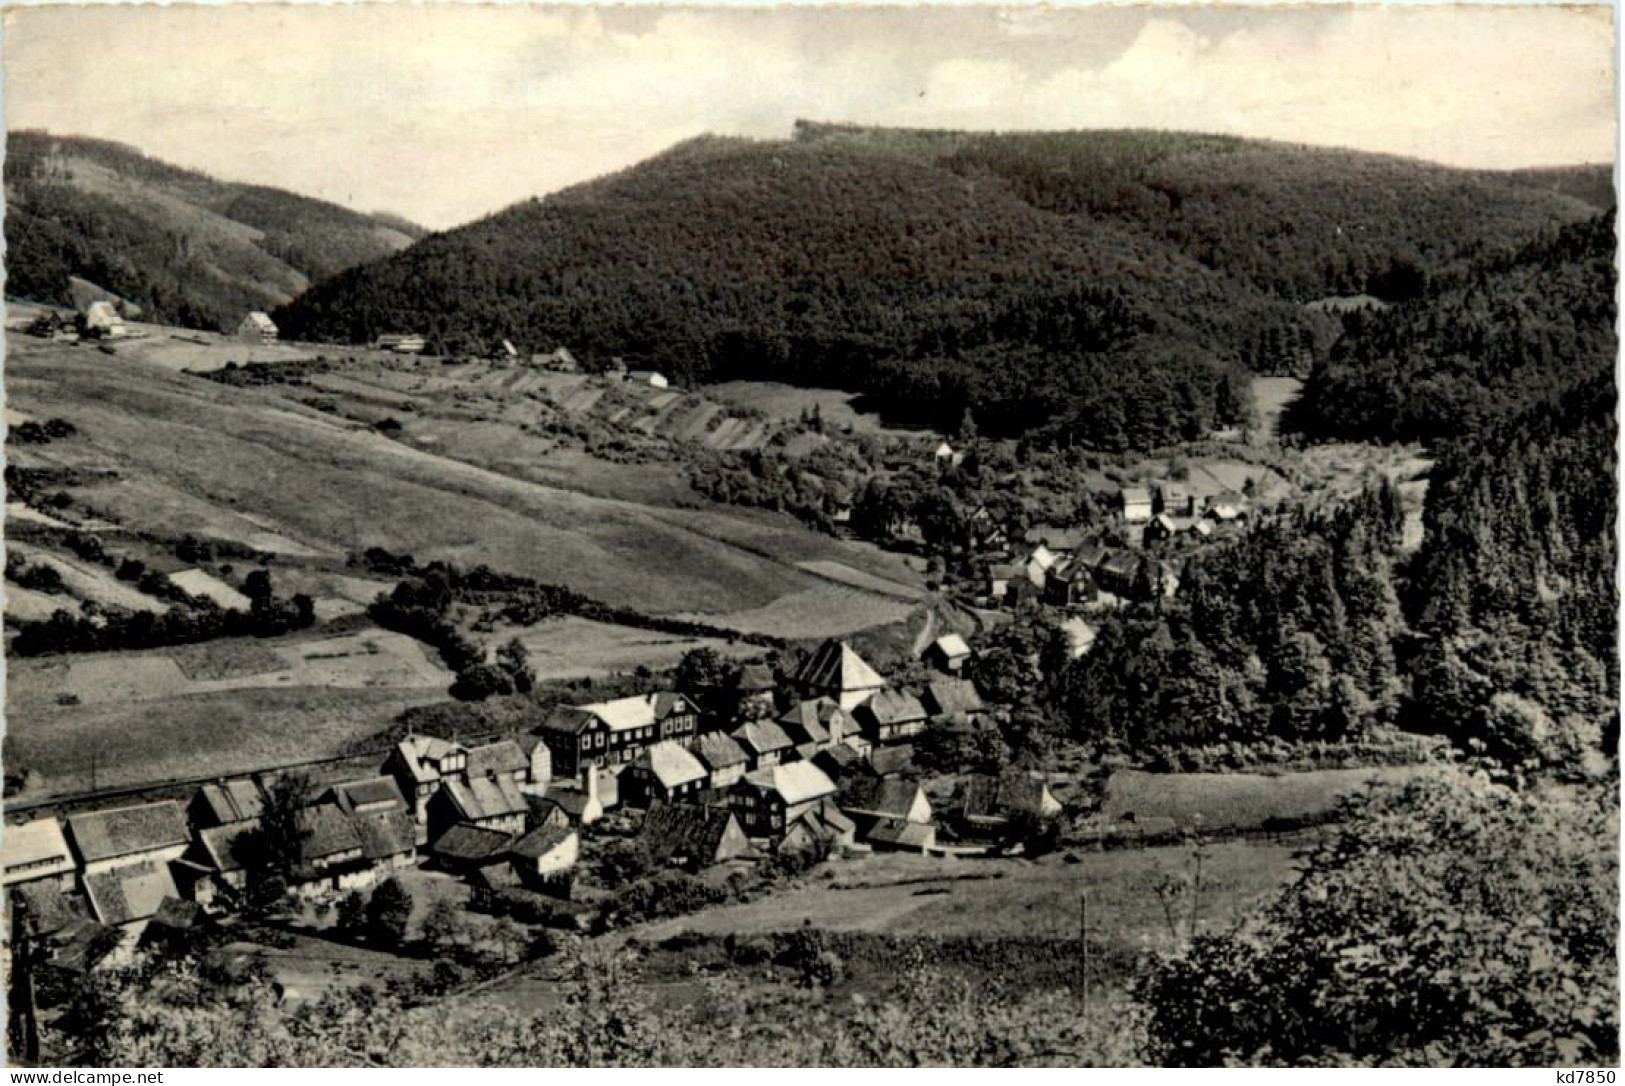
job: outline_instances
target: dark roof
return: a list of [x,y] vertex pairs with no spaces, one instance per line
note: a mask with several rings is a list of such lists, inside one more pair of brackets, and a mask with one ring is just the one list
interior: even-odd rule
[[34,917],[37,932],[42,935],[56,932],[76,921],[88,919],[84,902],[77,896],[66,891],[55,881],[45,880],[20,884],[11,889],[11,899],[13,903],[20,901],[26,902]]
[[97,920],[105,925],[117,925],[147,918],[156,913],[166,897],[179,897],[168,863],[149,860],[118,867],[84,877],[85,890]]
[[519,744],[510,739],[467,749],[467,771],[470,776],[484,775],[487,771],[513,773],[528,770],[529,761]]
[[772,672],[768,667],[760,663],[750,663],[743,666],[735,679],[734,688],[742,693],[758,693],[775,690],[777,683]]
[[335,803],[319,803],[300,810],[297,821],[307,835],[301,845],[301,857],[306,863],[345,852],[363,848],[362,841],[355,824]]
[[985,706],[973,683],[968,680],[945,679],[928,682],[922,701],[932,716],[948,716],[958,714],[970,714],[983,711]]
[[359,808],[388,804],[405,810],[405,802],[394,779],[390,777],[375,777],[340,783],[332,786],[330,790],[334,801],[346,814],[352,814]]
[[206,784],[201,787],[195,797],[195,801],[206,810],[216,823],[220,824],[257,818],[263,809],[264,797],[257,784],[250,778],[245,777]]
[[866,777],[856,777],[843,784],[840,795],[843,810],[906,819],[921,790],[918,782]]
[[431,852],[438,857],[469,862],[479,862],[495,858],[506,852],[513,840],[511,834],[466,823],[459,823],[446,830],[430,847]]
[[1046,785],[1044,781],[1023,773],[1010,773],[1000,777],[985,775],[974,775],[966,778],[960,807],[965,818],[1005,819],[1015,812],[1041,813]]
[[258,823],[253,821],[228,824],[224,826],[207,828],[198,832],[198,842],[210,864],[221,873],[235,872],[243,869],[244,865],[237,852],[237,842],[258,829]]
[[825,772],[833,780],[841,781],[855,770],[869,770],[869,763],[865,757],[845,744],[838,744],[820,751],[812,759],[813,763]]
[[512,843],[509,850],[513,855],[529,859],[537,859],[552,851],[571,837],[575,832],[572,828],[555,826],[542,827],[525,834]]
[[709,732],[700,736],[695,753],[701,762],[712,772],[732,766],[746,764],[750,758],[744,748],[728,734],[721,732]]
[[795,743],[829,743],[830,734],[824,723],[834,715],[842,712],[836,702],[826,696],[799,702],[779,716],[776,720]]
[[928,715],[920,701],[912,695],[896,689],[886,689],[877,693],[855,711],[863,713],[878,725],[898,724],[925,720]]
[[178,931],[188,931],[204,925],[208,922],[207,914],[196,902],[184,900],[174,897],[164,898],[150,922]]
[[647,813],[640,835],[640,842],[654,858],[667,862],[684,859],[694,862],[710,862],[716,855],[734,817],[728,809],[680,804],[657,804]]
[[67,819],[69,833],[80,856],[88,863],[183,845],[190,839],[183,806],[178,801],[162,801],[145,805],[69,815]]
[[529,810],[529,806],[510,775],[492,770],[478,775],[472,774],[447,778],[442,787],[442,793],[448,797],[465,821],[478,821],[524,813]]
[[352,816],[364,854],[369,860],[383,860],[413,852],[415,845],[415,822],[411,812],[402,809],[364,813]]
[[731,734],[746,750],[754,754],[784,750],[794,746],[794,742],[777,723],[766,721],[748,723],[740,726]]
[[911,767],[914,753],[912,744],[902,744],[893,746],[877,748],[870,754],[870,765],[877,774],[887,776],[903,772]]
[[869,831],[869,841],[920,849],[929,847],[935,843],[935,829],[930,825],[893,818],[882,818]]

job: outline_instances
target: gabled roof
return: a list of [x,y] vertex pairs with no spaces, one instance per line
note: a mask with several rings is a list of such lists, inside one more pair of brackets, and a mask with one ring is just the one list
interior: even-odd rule
[[1097,568],[1111,557],[1111,551],[1097,544],[1090,544],[1078,549],[1074,557],[1075,564],[1091,570]]
[[505,773],[488,772],[480,775],[459,775],[447,779],[441,793],[446,795],[464,820],[477,821],[526,813],[529,807],[511,776]]
[[42,935],[52,934],[71,924],[87,920],[87,905],[79,897],[64,890],[58,881],[25,882],[9,890],[12,905],[19,901],[26,902],[33,915],[36,931]]
[[741,693],[760,693],[775,690],[777,683],[771,670],[762,663],[748,663],[742,667],[735,679],[734,688]]
[[760,791],[777,793],[786,804],[797,804],[835,794],[836,788],[825,773],[808,761],[798,761],[762,768],[747,774],[743,780]]
[[1024,576],[1025,570],[1024,564],[1013,562],[997,563],[990,565],[988,573],[990,579],[999,580],[1008,580]]
[[957,633],[949,633],[936,639],[930,646],[950,660],[971,655],[971,649],[963,637]]
[[85,876],[84,885],[95,918],[102,924],[118,925],[152,917],[167,897],[179,897],[168,863],[148,860]]
[[908,692],[892,689],[881,691],[862,705],[855,711],[864,713],[878,725],[891,725],[925,720],[928,714],[918,699]]
[[882,689],[887,681],[844,642],[832,639],[826,641],[803,663],[794,676],[794,681],[803,687],[837,694]]
[[883,776],[891,776],[911,769],[914,750],[910,743],[878,748],[870,755],[870,766],[876,774]]
[[775,722],[762,721],[744,724],[734,730],[731,734],[747,751],[754,755],[789,749],[795,745],[789,735]]
[[1139,557],[1128,551],[1120,551],[1105,561],[1102,567],[1105,571],[1125,577],[1130,577],[1138,571],[1140,564]]
[[467,754],[467,771],[470,776],[483,775],[488,771],[510,774],[527,770],[530,762],[519,744],[509,738],[497,742],[477,747],[469,747]]
[[73,860],[60,823],[53,817],[17,824],[7,824],[0,828],[0,867],[4,868],[6,883],[13,881],[13,871],[18,879],[30,879],[73,870]]
[[261,311],[253,311],[246,315],[242,323],[251,325],[262,331],[277,332],[277,327],[268,315]]
[[297,822],[307,835],[301,844],[301,857],[306,863],[362,848],[362,841],[353,821],[334,803],[319,803],[299,810]]
[[215,822],[221,824],[259,817],[264,805],[264,795],[255,781],[247,776],[202,785],[193,800],[207,810]]
[[534,860],[544,857],[575,836],[575,830],[569,827],[545,826],[522,835],[510,845],[509,852],[514,856]]
[[1145,486],[1122,487],[1121,498],[1124,504],[1137,503],[1149,503],[1151,499],[1151,493],[1149,488]]
[[[216,827],[206,828],[198,832],[198,848],[202,850],[204,859],[216,870],[222,873],[236,872],[244,869],[244,864],[237,850],[237,842],[258,828],[258,823],[254,821],[244,821]],[[195,858],[195,849],[191,856]]]
[[411,853],[416,845],[415,822],[412,813],[403,809],[357,814],[352,817],[365,857],[370,860],[384,860]]
[[405,802],[394,779],[390,777],[374,777],[339,783],[331,786],[329,793],[339,808],[347,814],[354,814],[359,810],[380,810],[388,808],[405,809]]
[[867,759],[861,754],[843,743],[829,747],[816,753],[811,760],[833,780],[843,780],[847,775],[855,770],[866,770],[870,767]]
[[841,785],[840,804],[845,811],[907,819],[922,791],[918,782],[868,777],[857,777]]
[[514,838],[511,834],[466,823],[458,823],[447,829],[430,845],[430,851],[437,857],[467,862],[479,862],[497,858],[507,851]]
[[67,820],[69,836],[80,857],[88,863],[185,845],[190,839],[183,806],[178,801],[162,801],[143,805],[69,815]]
[[924,849],[932,847],[935,843],[935,829],[931,825],[892,818],[882,818],[872,827],[868,835],[869,841],[916,849]]
[[796,744],[810,743],[823,744],[829,741],[831,735],[824,724],[837,715],[845,715],[836,702],[826,697],[800,701],[780,715],[776,721]]
[[652,694],[632,696],[577,706],[555,706],[541,726],[551,731],[577,734],[589,725],[601,724],[616,732],[651,726],[675,712],[694,712],[692,704],[680,694],[672,691],[660,691]]
[[648,811],[639,835],[639,842],[653,858],[667,862],[678,860],[707,863],[715,858],[732,822],[737,830],[735,815],[725,808],[696,806],[688,804],[656,804]]
[[675,741],[662,741],[651,746],[638,757],[636,764],[650,772],[664,788],[670,789],[705,779],[707,775],[706,767],[689,751]]
[[965,780],[961,809],[965,818],[1004,819],[1017,812],[1038,815],[1045,814],[1046,800],[1053,805],[1053,797],[1048,795],[1048,784],[1040,778],[1024,773],[1012,772],[999,777],[987,775],[972,775]]
[[434,763],[444,760],[449,755],[461,752],[466,753],[460,746],[440,738],[413,734],[407,736],[397,745],[395,753],[418,783],[430,783],[440,779],[440,772]]
[[934,716],[949,716],[959,714],[971,714],[984,711],[985,705],[973,683],[963,679],[944,679],[933,681],[927,684],[922,701],[929,712]]
[[696,754],[700,761],[712,772],[738,765],[748,764],[749,756],[743,747],[728,734],[720,732],[708,732],[699,737]]

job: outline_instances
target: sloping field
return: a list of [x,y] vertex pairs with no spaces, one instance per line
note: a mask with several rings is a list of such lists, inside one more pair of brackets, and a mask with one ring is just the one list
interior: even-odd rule
[[192,596],[210,599],[225,609],[249,610],[252,602],[247,597],[229,584],[200,569],[188,569],[169,574],[169,581]]
[[867,591],[909,600],[919,600],[924,598],[924,592],[918,588],[882,577],[878,577],[839,562],[819,560],[799,563],[800,568],[821,578]]
[[56,570],[66,591],[79,600],[136,611],[160,612],[166,608],[166,603],[142,593],[132,586],[120,581],[106,568],[72,557],[45,550],[31,544],[12,541],[7,545],[10,551],[20,556],[29,565],[45,566]]
[[1326,818],[1343,798],[1361,791],[1372,783],[1399,783],[1429,770],[1427,766],[1411,766],[1332,769],[1271,775],[1238,773],[1195,773],[1163,774],[1123,769],[1112,774],[1106,785],[1100,813],[1104,820],[1118,825],[1130,820],[1148,830],[1158,826],[1199,826],[1208,830],[1258,828],[1273,822],[1299,822]]
[[832,637],[904,620],[913,612],[915,605],[895,597],[833,584],[828,584],[789,594],[759,608],[710,616],[699,615],[685,616],[712,622],[743,631],[790,639],[808,639]]
[[[718,935],[792,931],[809,923],[818,929],[946,936],[1024,936],[1076,938],[1082,897],[1088,893],[1091,933],[1134,945],[1166,938],[1166,918],[1149,886],[1159,872],[1181,873],[1190,859],[1187,848],[1164,847],[1078,854],[1074,864],[1052,855],[1037,863],[1014,860],[957,859],[891,854],[829,862],[805,887],[640,928],[637,935],[652,942],[686,931]],[[1295,873],[1294,845],[1231,840],[1213,844],[1203,866],[1208,898],[1201,903],[1199,925],[1204,931],[1223,927],[1271,897]]]
[[41,708],[31,711],[23,723],[10,711],[3,752],[7,773],[37,773],[39,780],[22,798],[57,795],[90,789],[139,784],[206,775],[220,775],[335,756],[384,729],[405,708],[444,699],[444,691],[237,688],[213,693],[191,694],[133,702]]
[[761,646],[706,638],[690,638],[596,622],[575,617],[563,617],[529,627],[497,629],[487,640],[498,645],[517,635],[529,653],[531,665],[539,679],[601,678],[617,672],[629,673],[641,665],[656,670],[675,666],[687,651],[705,646],[725,656],[752,657],[763,653]]
[[[605,600],[655,611],[726,612],[758,607],[813,583],[794,563],[848,554],[839,543],[818,537],[786,518],[766,518],[732,510],[656,508],[527,481],[413,448],[327,417],[264,390],[228,388],[75,348],[16,341],[10,366],[20,407],[43,403],[77,425],[82,443],[122,470],[124,481],[100,486],[93,498],[136,528],[173,532],[173,506],[199,503],[230,519],[241,509],[272,520],[299,545],[332,553],[378,545],[419,557],[483,563],[576,588]],[[119,499],[145,483],[174,499],[155,508],[143,500]]]
[[[239,655],[234,640],[144,653],[89,653],[12,660],[8,667],[8,711],[14,714],[13,727],[20,731],[30,729],[32,714],[55,705],[60,695],[72,695],[82,705],[126,704],[263,687],[320,687],[332,689],[382,689],[444,691],[452,677],[437,662],[429,659],[421,645],[402,635],[376,629],[339,637],[248,642],[271,655],[271,662],[256,666],[209,663],[210,653]],[[217,673],[219,678],[197,678]]]
[[758,411],[774,420],[792,422],[798,420],[803,412],[816,408],[828,427],[851,428],[854,432],[918,437],[929,432],[890,427],[877,415],[857,410],[853,405],[858,398],[855,394],[833,389],[813,389],[772,382],[736,381],[706,386],[704,391],[708,396],[736,406]]
[[78,601],[70,596],[62,594],[50,594],[28,589],[8,582],[3,585],[5,616],[13,620],[32,621],[48,620],[56,610],[62,610],[77,616],[81,610]]

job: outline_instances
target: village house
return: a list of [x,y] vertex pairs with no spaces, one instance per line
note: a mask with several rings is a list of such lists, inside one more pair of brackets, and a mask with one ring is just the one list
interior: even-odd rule
[[742,778],[749,767],[749,754],[732,736],[722,732],[706,732],[699,737],[694,753],[708,773],[708,788],[718,791],[725,791]]
[[[510,777],[516,786],[539,783],[545,785],[551,770],[551,759],[549,755],[527,755],[519,743],[511,739],[505,739],[478,746],[468,747],[465,773],[470,776],[485,776],[495,772]],[[538,778],[537,773],[545,774]]]
[[511,844],[508,851],[512,865],[522,885],[566,898],[570,896],[569,883],[580,856],[580,837],[573,828],[555,826],[540,826],[522,835]]
[[921,702],[931,719],[957,723],[970,721],[986,713],[986,705],[973,683],[964,679],[937,679],[927,684],[921,696]]
[[65,889],[70,885],[75,869],[73,858],[61,825],[53,816],[21,823],[7,824],[0,832],[0,884],[8,889],[19,884],[44,880],[56,883]]
[[550,353],[544,354],[533,354],[531,358],[531,364],[556,372],[567,373],[579,373],[581,368],[578,361],[566,347],[560,346]]
[[887,685],[887,681],[844,642],[832,639],[824,642],[797,670],[791,682],[803,699],[827,697],[836,702],[842,710],[850,712]]
[[247,776],[203,784],[187,804],[187,820],[192,827],[199,830],[258,818],[262,812],[265,798],[263,791],[255,780]]
[[956,467],[962,465],[964,458],[964,454],[956,450],[948,442],[944,441],[937,445],[932,454],[934,461],[941,467]]
[[986,586],[986,594],[993,603],[1000,604],[1005,602],[1009,594],[1012,583],[1017,580],[1025,579],[1025,566],[1021,563],[996,563],[988,567]]
[[1009,537],[1003,526],[998,523],[989,509],[984,505],[977,508],[967,520],[972,541],[977,548],[985,552],[1001,551],[1008,545]]
[[392,777],[376,777],[332,785],[317,802],[331,802],[354,823],[362,844],[363,856],[376,873],[385,873],[416,865],[416,828],[413,814]]
[[877,822],[888,819],[927,824],[933,821],[933,808],[919,782],[898,779],[854,778],[841,786],[838,802],[841,810],[856,822],[861,840]]
[[488,866],[509,864],[508,849],[515,839],[514,834],[501,830],[464,823],[451,826],[435,838],[429,848],[429,855],[433,866],[439,870],[465,877],[470,876]]
[[[466,772],[469,752],[464,747],[440,738],[407,734],[387,756],[380,773],[395,779],[403,796],[412,803],[415,821],[421,826],[427,825],[429,800],[438,793],[444,779]],[[425,843],[421,833],[419,843]]]
[[117,867],[151,862],[165,867],[184,853],[190,840],[184,807],[178,801],[161,801],[142,805],[72,814],[67,817],[67,837],[81,871],[87,876]]
[[738,719],[742,721],[762,720],[772,717],[775,711],[774,694],[777,684],[772,672],[766,665],[759,663],[750,663],[743,666],[735,676],[732,687],[736,698]]
[[651,807],[640,830],[639,843],[651,858],[664,865],[697,870],[744,856],[750,852],[750,843],[734,812],[724,807],[705,807],[688,804],[657,804]]
[[821,800],[835,795],[837,789],[831,780],[811,762],[799,761],[755,770],[747,774],[729,795],[729,804],[746,833],[754,837],[780,837],[787,827]]
[[530,805],[510,775],[493,770],[480,775],[466,773],[444,778],[440,789],[431,798],[428,805],[428,830],[431,838],[453,825],[467,823],[512,834],[523,830]]
[[[595,765],[589,765],[584,771],[580,782],[571,782],[550,788],[545,798],[567,816],[571,824],[577,826],[588,826],[603,818],[606,811],[619,805],[619,780],[617,775],[606,772]],[[537,798],[533,795],[529,797],[534,806]]]
[[1144,523],[1153,516],[1153,502],[1150,490],[1145,486],[1123,487],[1119,495],[1121,515],[1127,523]]
[[757,721],[741,725],[729,734],[746,752],[751,770],[775,765],[794,757],[795,744],[785,730],[774,721]]
[[214,911],[237,902],[246,885],[247,871],[242,842],[259,827],[256,819],[200,829],[178,863],[185,883],[182,888],[185,895],[207,909]]
[[1048,551],[1057,556],[1073,553],[1085,543],[1089,530],[1085,527],[1061,528],[1051,524],[1041,524],[1028,529],[1022,538],[1029,544],[1045,547]]
[[962,833],[968,837],[997,837],[1018,815],[1039,819],[1052,819],[1061,815],[1063,808],[1042,778],[1027,773],[1011,772],[1002,776],[972,775],[965,780],[956,812],[957,820]]
[[1130,551],[1117,551],[1099,566],[1096,572],[1096,577],[1101,587],[1117,596],[1128,597],[1134,593],[1141,571],[1142,559]]
[[856,823],[843,812],[834,800],[826,797],[813,805],[787,827],[783,835],[775,845],[775,852],[788,854],[819,852],[827,853],[852,846],[856,842],[857,830]]
[[632,370],[627,373],[625,379],[629,383],[639,384],[658,389],[669,389],[669,381],[665,376],[657,371],[649,370]]
[[937,638],[926,647],[921,657],[927,665],[947,674],[958,675],[972,656],[972,651],[962,635],[955,633],[950,633]]
[[932,825],[895,818],[885,818],[877,821],[867,833],[867,843],[878,851],[896,851],[924,853],[936,848],[936,828]]
[[262,311],[252,311],[245,316],[236,329],[237,339],[253,342],[271,342],[278,338],[278,328],[268,315]]
[[851,716],[828,696],[799,701],[777,717],[777,722],[793,742],[800,756],[809,759],[822,749],[844,744],[857,730]]
[[1185,484],[1172,481],[1164,481],[1156,486],[1154,493],[1155,498],[1154,512],[1174,517],[1193,517],[1198,513],[1196,497],[1192,490]]
[[1044,601],[1051,606],[1064,607],[1086,606],[1096,600],[1098,592],[1094,574],[1084,562],[1076,557],[1058,562],[1047,571],[1043,595]]
[[854,710],[854,719],[866,734],[877,744],[897,743],[924,732],[929,715],[916,696],[900,690],[888,689],[882,691]]
[[126,937],[121,949],[133,947],[149,919],[157,912],[166,900],[178,898],[180,894],[168,862],[148,859],[84,874],[82,881],[84,893],[94,919],[104,926],[121,930]]
[[334,803],[322,802],[301,809],[295,819],[302,834],[299,863],[295,869],[292,889],[302,896],[316,896],[328,891],[343,891],[370,886],[375,880],[375,874],[356,823]]
[[699,714],[695,706],[679,693],[664,691],[578,706],[555,705],[537,731],[550,750],[553,773],[576,778],[587,765],[607,766],[631,763],[641,751],[667,739],[692,748],[696,736]]
[[1042,589],[1046,582],[1048,571],[1059,561],[1059,557],[1041,542],[1031,552],[1023,567],[1023,572],[1028,582],[1036,588]]
[[694,797],[706,787],[708,779],[707,769],[690,750],[672,741],[664,741],[646,749],[623,775],[628,802],[646,807],[655,802],[672,803],[681,799]]
[[870,773],[875,776],[884,778],[900,776],[911,771],[913,766],[914,750],[912,744],[902,743],[874,749],[869,755],[868,761]]
[[819,752],[810,760],[834,782],[842,782],[855,774],[872,774],[873,770],[868,756],[847,743],[843,743],[830,746]]

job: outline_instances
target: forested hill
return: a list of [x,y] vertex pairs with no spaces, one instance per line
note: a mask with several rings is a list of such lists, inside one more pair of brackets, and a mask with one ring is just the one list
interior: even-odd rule
[[20,130],[7,136],[4,172],[7,294],[60,305],[68,302],[68,276],[79,275],[140,304],[147,317],[162,322],[202,328],[232,328],[249,309],[269,309],[301,292],[312,282],[404,248],[424,232],[396,216],[371,216],[274,188],[227,183],[153,159],[119,143]]
[[[492,350],[501,342],[619,354],[657,367],[686,382],[743,376],[828,384],[871,393],[889,410],[952,427],[971,406],[982,429],[1005,433],[1038,428],[1104,446],[1177,437],[1233,415],[1237,369],[1302,368],[1314,316],[1301,304],[1327,295],[1408,289],[1413,269],[1436,270],[1594,212],[1585,202],[1512,176],[1465,172],[1382,156],[1188,134],[1105,132],[997,135],[862,129],[802,123],[787,142],[701,137],[618,174],[517,206],[316,286],[276,316],[300,337],[351,342],[403,328],[435,335],[446,351]],[[1073,409],[1103,385],[1106,409],[1078,418]]]
[[1615,212],[1568,225],[1514,251],[1482,259],[1466,269],[1437,275],[1420,295],[1389,310],[1351,312],[1328,359],[1313,369],[1300,398],[1286,414],[1285,427],[1317,439],[1437,440],[1471,433],[1543,396],[1553,394],[1593,374],[1612,373],[1617,350],[1615,291]]

